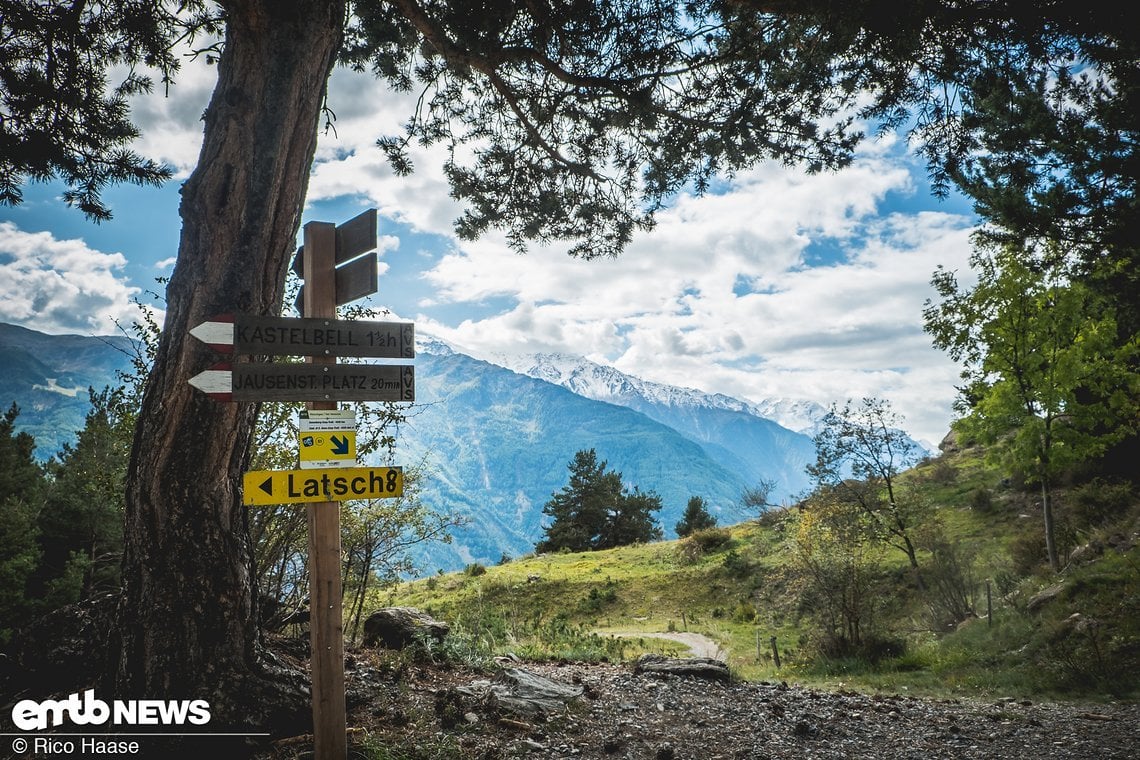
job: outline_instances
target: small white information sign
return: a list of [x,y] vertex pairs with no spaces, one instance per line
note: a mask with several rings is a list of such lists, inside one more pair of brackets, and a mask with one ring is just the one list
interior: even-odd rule
[[341,467],[356,467],[356,423],[354,410],[305,410],[300,413],[298,424],[299,442],[299,468],[304,469],[321,469]]

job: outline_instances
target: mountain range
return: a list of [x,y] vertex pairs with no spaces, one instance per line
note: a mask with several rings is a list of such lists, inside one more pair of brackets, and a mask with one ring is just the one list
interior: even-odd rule
[[[486,564],[530,552],[543,534],[543,505],[568,482],[568,466],[577,451],[592,448],[629,487],[658,493],[664,506],[657,516],[666,536],[670,536],[690,497],[699,495],[720,524],[733,524],[754,515],[741,506],[741,492],[764,481],[775,481],[770,502],[788,500],[808,488],[804,466],[814,459],[813,428],[827,411],[819,404],[775,400],[758,404],[721,395],[649,382],[579,357],[550,354],[494,356],[481,361],[441,341],[419,337],[416,360],[416,400],[397,432],[396,464],[423,467],[422,498],[427,507],[464,515],[468,524],[453,532],[453,543],[418,548],[415,558],[422,571],[453,570],[475,561]],[[20,327],[0,324],[0,403],[20,405],[17,427],[36,435],[38,455],[45,460],[82,427],[88,403],[86,388],[117,384],[117,372],[128,369],[133,352],[130,339],[47,335]]]
[[15,427],[33,435],[36,442],[36,457],[45,460],[58,453],[65,443],[74,441],[76,432],[83,428],[90,404],[88,388],[100,391],[105,387],[120,385],[119,373],[129,371],[135,352],[135,342],[126,336],[96,337],[72,335],[49,335],[15,325],[0,323],[0,404],[6,412],[15,401],[20,411]]

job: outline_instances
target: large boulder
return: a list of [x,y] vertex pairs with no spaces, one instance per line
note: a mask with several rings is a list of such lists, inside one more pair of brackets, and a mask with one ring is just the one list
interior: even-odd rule
[[485,680],[476,681],[469,685],[457,687],[456,692],[474,702],[480,708],[492,711],[513,713],[521,716],[532,717],[563,712],[567,705],[583,695],[585,687],[559,682],[522,669],[509,668],[500,672],[493,681]]
[[369,616],[364,623],[363,645],[371,647],[380,646],[391,649],[401,649],[421,641],[432,640],[438,643],[443,641],[450,629],[447,623],[436,620],[419,609],[408,607],[386,607],[378,610]]
[[656,654],[649,653],[641,656],[635,664],[634,673],[639,674],[647,673],[651,674],[685,676],[725,682],[731,680],[731,674],[725,662],[714,658],[671,658]]

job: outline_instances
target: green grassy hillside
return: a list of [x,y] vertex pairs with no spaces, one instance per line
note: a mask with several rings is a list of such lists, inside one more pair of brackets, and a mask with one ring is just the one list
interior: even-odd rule
[[635,635],[687,631],[708,636],[722,648],[733,671],[743,679],[796,681],[821,686],[944,696],[1132,698],[1140,694],[1140,507],[1129,486],[1093,482],[1062,492],[1060,541],[1071,560],[1061,575],[1051,574],[1044,562],[1041,522],[1033,492],[983,463],[979,451],[951,451],[906,473],[904,479],[932,502],[936,519],[961,561],[972,614],[948,623],[931,599],[937,595],[932,556],[921,554],[926,589],[919,589],[901,551],[884,551],[874,588],[880,651],[853,656],[825,656],[807,598],[788,570],[796,508],[773,511],[761,519],[691,538],[590,553],[532,556],[406,583],[373,598],[371,606],[406,605],[422,608],[453,625],[457,640],[470,651],[537,658],[626,659],[646,650],[679,652],[683,645]]

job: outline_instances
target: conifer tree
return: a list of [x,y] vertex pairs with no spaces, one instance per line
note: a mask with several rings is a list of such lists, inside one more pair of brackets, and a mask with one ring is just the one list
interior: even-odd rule
[[661,499],[653,492],[642,492],[636,488],[631,492],[623,485],[621,473],[607,470],[607,461],[598,461],[595,449],[578,451],[569,465],[570,481],[560,492],[553,494],[542,511],[553,519],[545,529],[546,538],[536,544],[536,552],[546,552],[563,550],[580,552],[607,548],[659,539],[661,532],[651,514],[661,509]]
[[38,532],[37,521],[42,509],[43,495],[46,484],[43,472],[33,456],[35,445],[34,438],[27,432],[15,433],[14,425],[20,410],[14,402],[0,419],[0,644],[7,644],[15,630],[27,621],[32,610],[27,591],[28,581],[39,562],[40,554],[37,542]]
[[695,532],[716,526],[717,520],[708,512],[702,497],[698,496],[691,496],[681,519],[676,525],[675,531],[679,537],[683,538]]

